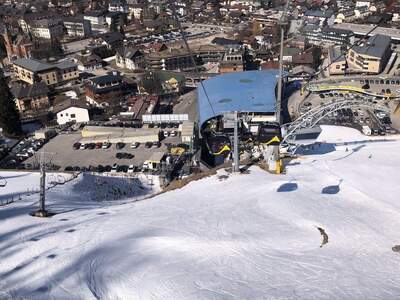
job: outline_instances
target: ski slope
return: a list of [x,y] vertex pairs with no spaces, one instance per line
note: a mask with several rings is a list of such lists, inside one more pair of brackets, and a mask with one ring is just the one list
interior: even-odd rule
[[[81,177],[49,191],[49,208],[60,213],[49,219],[32,218],[28,214],[35,196],[24,196],[22,200],[0,209],[0,299],[400,299],[400,253],[392,252],[392,247],[400,243],[400,206],[399,189],[400,141],[386,141],[313,149],[291,162],[285,175],[272,175],[252,166],[246,174],[233,175],[221,170],[217,175],[193,182],[181,189],[162,194],[146,200],[133,202],[139,195],[112,199],[91,197],[89,191],[94,179]],[[22,181],[21,177],[7,179],[14,183],[14,192]],[[323,229],[329,239],[324,239],[318,228]],[[113,182],[123,189],[125,183]],[[145,189],[152,187],[142,183]]]

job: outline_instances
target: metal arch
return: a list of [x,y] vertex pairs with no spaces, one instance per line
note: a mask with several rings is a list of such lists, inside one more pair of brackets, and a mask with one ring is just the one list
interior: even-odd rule
[[343,100],[334,102],[326,105],[322,105],[314,108],[310,110],[302,115],[297,119],[291,123],[283,125],[287,132],[285,136],[282,141],[283,144],[292,137],[294,136],[297,130],[305,128],[311,128],[315,126],[323,119],[328,115],[338,110],[345,108],[353,108],[358,107],[378,109],[385,111],[389,111],[389,107],[361,99],[352,99],[348,100]]

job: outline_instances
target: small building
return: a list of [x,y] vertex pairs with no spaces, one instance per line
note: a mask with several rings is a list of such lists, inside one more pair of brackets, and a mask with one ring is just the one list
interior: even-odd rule
[[153,128],[134,128],[116,127],[94,126],[85,126],[81,132],[82,136],[82,142],[88,143],[95,142],[108,142],[115,143],[120,142],[129,143],[133,143],[137,142],[142,143],[151,142],[155,142],[159,141],[160,137],[160,133],[159,129]]
[[150,158],[143,163],[143,169],[146,170],[158,170],[165,155],[165,153],[163,152],[154,152],[150,157]]
[[82,123],[90,121],[87,104],[86,106],[84,102],[78,100],[72,99],[68,99],[60,103],[59,103],[53,107],[53,113],[55,113],[57,118],[57,123],[60,125],[65,124],[71,122]]
[[129,108],[128,112],[132,114],[132,119],[137,120],[142,120],[142,116],[145,114],[152,114],[158,109],[159,105],[159,99],[157,96],[151,95],[142,95],[138,96],[133,96],[128,98],[127,101],[128,106],[129,104]]
[[195,131],[194,122],[190,121],[184,121],[181,126],[181,136],[182,142],[187,144],[191,146],[193,146]]
[[77,65],[78,70],[88,72],[103,68],[103,61],[98,55],[94,54],[79,54],[74,57],[74,60]]
[[35,130],[34,137],[36,139],[44,139],[46,140],[51,138],[57,135],[56,130],[53,128],[43,128],[45,129],[40,129],[36,131]]

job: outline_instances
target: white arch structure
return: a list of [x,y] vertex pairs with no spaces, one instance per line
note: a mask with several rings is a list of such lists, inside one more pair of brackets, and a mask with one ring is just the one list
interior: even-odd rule
[[284,132],[286,132],[282,140],[282,144],[286,143],[292,139],[295,135],[298,130],[306,128],[312,128],[318,124],[324,118],[332,113],[341,109],[354,108],[360,108],[377,109],[389,112],[388,102],[385,102],[382,104],[375,103],[371,100],[361,99],[348,99],[336,101],[332,103],[322,105],[311,109],[307,112],[303,114],[293,122],[289,123],[283,125]]

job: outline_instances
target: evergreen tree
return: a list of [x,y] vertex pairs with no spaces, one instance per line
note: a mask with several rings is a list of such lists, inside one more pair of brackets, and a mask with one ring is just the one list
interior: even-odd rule
[[0,67],[0,125],[3,129],[4,134],[11,136],[17,136],[22,134],[22,131],[20,119],[13,97],[10,91],[6,80],[3,73],[3,71]]

